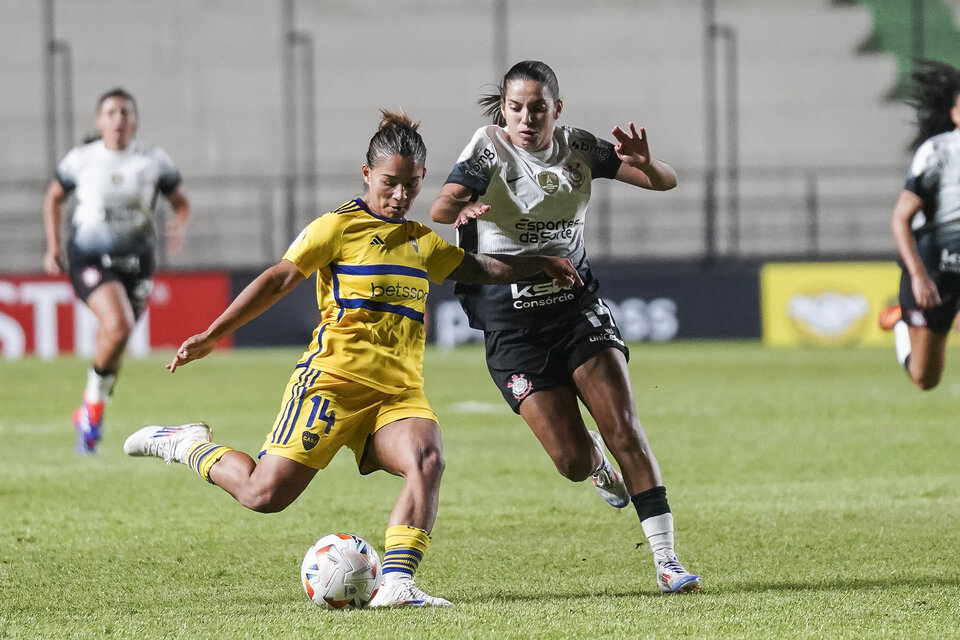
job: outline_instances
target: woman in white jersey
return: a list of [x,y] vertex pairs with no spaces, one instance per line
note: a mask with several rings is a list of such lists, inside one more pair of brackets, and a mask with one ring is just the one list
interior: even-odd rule
[[381,584],[369,607],[446,606],[450,601],[426,594],[417,587],[413,577],[428,546],[437,513],[439,488],[444,465],[439,425],[423,391],[424,317],[430,281],[507,282],[544,270],[568,286],[582,284],[571,262],[564,258],[471,255],[446,242],[430,229],[405,217],[420,190],[425,171],[426,146],[408,115],[383,112],[383,121],[370,142],[362,171],[366,193],[313,220],[288,249],[282,260],[255,279],[205,331],[185,341],[168,367],[171,372],[210,353],[221,338],[254,318],[314,273],[321,318],[311,343],[292,373],[276,420],[256,461],[245,453],[212,442],[208,425],[198,423],[176,427],[145,427],[128,438],[123,448],[129,455],[158,457],[183,463],[254,511],[277,512],[291,504],[343,446],[352,449],[361,474],[380,470],[405,478],[386,529]]
[[[606,501],[619,509],[633,502],[654,555],[659,590],[671,593],[699,590],[701,579],[685,570],[675,556],[673,522],[659,468],[637,415],[627,367],[628,350],[608,309],[597,293],[598,283],[591,272],[584,247],[583,231],[593,178],[609,178],[647,189],[666,191],[678,184],[672,167],[652,157],[644,130],[614,128],[615,145],[581,129],[556,125],[563,106],[555,73],[543,62],[523,61],[510,68],[496,92],[480,100],[496,124],[479,128],[463,152],[431,210],[433,221],[456,224],[462,249],[497,254],[567,256],[574,262],[586,286],[568,290],[545,278],[527,280],[510,286],[457,286],[457,293],[473,327],[484,330],[488,369],[506,401],[526,421],[562,475],[575,482],[590,478]],[[577,400],[581,398],[598,425],[601,434],[586,429]],[[603,450],[604,441],[620,465],[623,478],[609,462]]]
[[[50,182],[44,201],[44,221],[47,249],[43,259],[44,270],[52,276],[68,272],[75,291],[99,320],[94,358],[80,406],[73,414],[79,453],[95,453],[100,440],[105,403],[110,399],[127,342],[136,322],[145,309],[153,285],[155,231],[154,212],[157,195],[162,193],[171,204],[175,216],[167,231],[168,245],[172,253],[179,250],[190,213],[189,203],[180,187],[181,176],[168,155],[158,147],[151,147],[133,139],[138,125],[137,104],[129,93],[119,87],[104,94],[98,101],[95,122],[100,139],[72,149],[59,164],[56,177]],[[61,208],[64,202],[75,191],[77,203],[72,217],[65,261],[60,239]]]
[[960,309],[960,70],[944,63],[925,61],[913,75],[918,131],[912,145],[915,151],[906,182],[895,204],[891,219],[891,228],[902,268],[898,306],[885,309],[880,318],[881,327],[894,330],[897,357],[914,383],[922,390],[932,389],[940,382],[945,364],[947,338],[953,321]]

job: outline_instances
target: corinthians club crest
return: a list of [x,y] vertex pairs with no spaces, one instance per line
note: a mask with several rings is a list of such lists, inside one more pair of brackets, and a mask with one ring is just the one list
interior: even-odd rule
[[533,390],[533,386],[531,382],[525,378],[524,374],[513,374],[511,377],[511,381],[507,383],[507,386],[511,391],[516,399],[521,400],[525,398]]

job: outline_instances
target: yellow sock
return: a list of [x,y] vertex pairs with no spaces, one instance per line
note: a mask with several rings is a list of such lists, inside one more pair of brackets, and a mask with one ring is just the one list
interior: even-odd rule
[[190,448],[186,456],[186,464],[199,474],[203,478],[209,482],[211,482],[209,475],[212,467],[225,453],[235,450],[228,447],[210,442],[199,441]]
[[385,545],[385,552],[382,565],[382,572],[386,578],[392,574],[396,577],[407,576],[411,578],[416,571],[423,556],[429,545],[431,538],[427,531],[408,525],[393,525],[386,530]]

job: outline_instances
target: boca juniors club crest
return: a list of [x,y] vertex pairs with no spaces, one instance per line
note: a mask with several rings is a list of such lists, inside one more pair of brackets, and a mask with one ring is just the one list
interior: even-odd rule
[[560,187],[559,178],[555,173],[547,171],[542,171],[537,176],[537,180],[543,191],[549,195],[554,194]]
[[526,379],[524,374],[513,374],[511,377],[511,381],[506,384],[516,399],[521,400],[528,396],[533,389],[532,383]]
[[307,431],[302,434],[302,442],[304,449],[308,451],[315,447],[319,441],[319,437],[317,434]]

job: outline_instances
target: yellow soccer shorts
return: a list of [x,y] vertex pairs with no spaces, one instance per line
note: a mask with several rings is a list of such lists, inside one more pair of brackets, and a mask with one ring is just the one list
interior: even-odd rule
[[438,422],[422,388],[408,389],[396,394],[387,393],[359,383],[306,367],[298,367],[293,372],[286,388],[278,417],[261,450],[260,455],[268,454],[282,456],[315,469],[324,469],[342,446],[352,448],[359,468],[368,437],[381,428],[397,420],[408,418],[423,418]]

